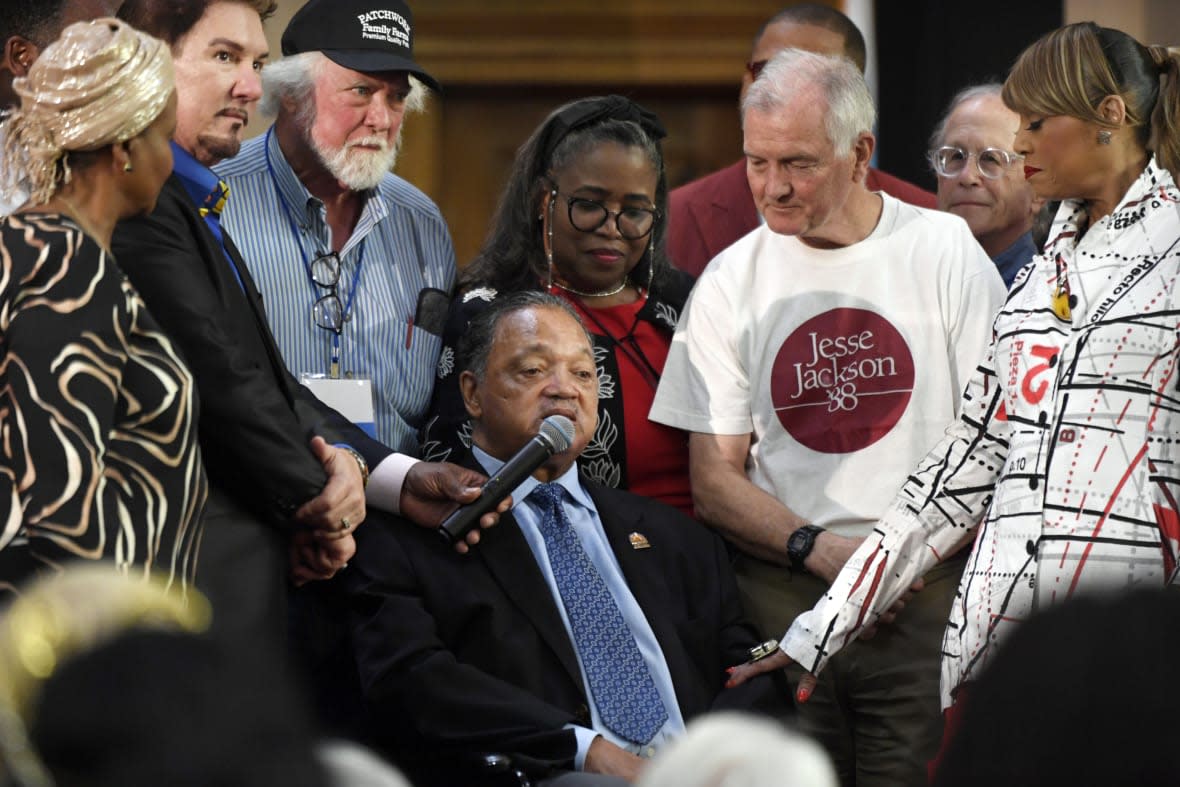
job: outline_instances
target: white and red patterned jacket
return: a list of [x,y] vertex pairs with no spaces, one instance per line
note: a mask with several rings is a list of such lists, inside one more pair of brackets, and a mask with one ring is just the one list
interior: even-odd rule
[[1180,194],[1170,174],[1152,160],[1115,210],[1078,238],[1085,211],[1081,202],[1066,201],[1058,211],[1045,249],[1017,278],[994,324],[992,345],[964,393],[960,417],[909,478],[891,507],[816,607],[798,618],[784,638],[783,649],[810,671],[816,671],[866,623],[871,621],[931,566],[974,537],[974,544],[944,636],[942,679],[943,706],[950,705],[956,687],[976,676],[1011,628],[1039,608],[1078,594],[1175,584],[1180,543],[1180,393],[1177,364],[1180,359]]

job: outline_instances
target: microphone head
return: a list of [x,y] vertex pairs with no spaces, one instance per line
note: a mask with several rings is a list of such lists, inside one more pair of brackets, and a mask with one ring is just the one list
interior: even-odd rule
[[560,453],[566,450],[572,445],[575,429],[573,422],[567,417],[560,415],[551,415],[543,420],[539,432],[540,436],[552,446],[553,453]]

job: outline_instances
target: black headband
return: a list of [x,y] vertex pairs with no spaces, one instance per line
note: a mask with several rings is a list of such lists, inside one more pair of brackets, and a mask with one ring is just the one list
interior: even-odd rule
[[656,115],[628,99],[617,94],[578,101],[567,107],[555,116],[544,131],[538,146],[542,153],[544,163],[548,162],[557,146],[571,132],[605,120],[635,121],[653,140],[663,139],[668,134]]

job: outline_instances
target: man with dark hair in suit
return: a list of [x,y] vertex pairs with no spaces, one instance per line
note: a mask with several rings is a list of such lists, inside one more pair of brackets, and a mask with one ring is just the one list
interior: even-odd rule
[[597,426],[598,377],[590,338],[569,305],[548,294],[529,291],[506,297],[474,319],[459,353],[461,392],[473,425],[472,465],[494,474],[555,414],[572,421],[572,445],[548,459],[513,492],[514,507],[470,555],[454,554],[436,534],[412,527],[366,528],[358,534],[358,556],[342,576],[350,595],[353,645],[380,746],[413,769],[408,753],[440,759],[489,750],[507,753],[545,785],[616,785],[634,780],[648,755],[682,732],[687,719],[715,708],[776,707],[780,694],[767,682],[747,693],[724,689],[726,667],[744,661],[759,639],[743,617],[722,541],[693,520],[658,502],[591,482],[580,475],[576,464]]
[[354,532],[370,508],[399,513],[420,524],[434,525],[458,502],[474,500],[482,475],[451,465],[421,463],[390,450],[314,397],[285,367],[267,323],[261,296],[219,216],[228,194],[209,167],[239,150],[242,134],[261,95],[259,74],[269,52],[261,21],[275,11],[275,0],[128,0],[119,12],[125,20],[171,45],[177,77],[178,109],[172,147],[175,166],[152,214],[120,223],[112,240],[116,258],[157,319],[183,352],[197,382],[201,408],[200,440],[211,483],[197,583],[209,596],[214,608],[214,626],[222,632],[280,642],[285,630],[285,576],[299,583],[332,577],[355,553]]
[[[668,254],[676,266],[697,277],[718,253],[762,223],[746,177],[746,162],[744,158],[731,165],[675,189],[669,194]],[[741,82],[741,99],[767,62],[776,53],[787,48],[797,48],[828,55],[842,55],[852,61],[863,74],[866,67],[866,48],[863,36],[849,18],[830,6],[812,3],[804,3],[785,8],[766,21],[756,34]],[[899,178],[870,166],[864,183],[868,190],[885,192],[905,202],[928,208],[936,207],[935,195]]]

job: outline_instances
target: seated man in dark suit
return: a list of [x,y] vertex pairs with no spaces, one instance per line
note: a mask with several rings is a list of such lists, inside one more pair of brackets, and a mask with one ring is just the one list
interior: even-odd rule
[[583,326],[564,301],[540,292],[524,292],[503,299],[473,320],[459,351],[461,391],[473,424],[471,466],[494,473],[538,432],[544,418],[562,414],[575,425],[571,447],[554,455],[513,492],[514,507],[468,556],[455,553],[437,534],[409,526],[358,530],[358,555],[342,575],[350,597],[352,638],[378,744],[408,768],[407,752],[455,761],[465,753],[492,750],[507,753],[545,784],[617,785],[633,781],[650,755],[695,716],[716,708],[781,710],[778,690],[766,682],[743,693],[725,688],[727,666],[745,661],[759,637],[743,616],[723,542],[697,522],[660,503],[581,479],[576,464],[597,428],[598,381],[592,346]]

